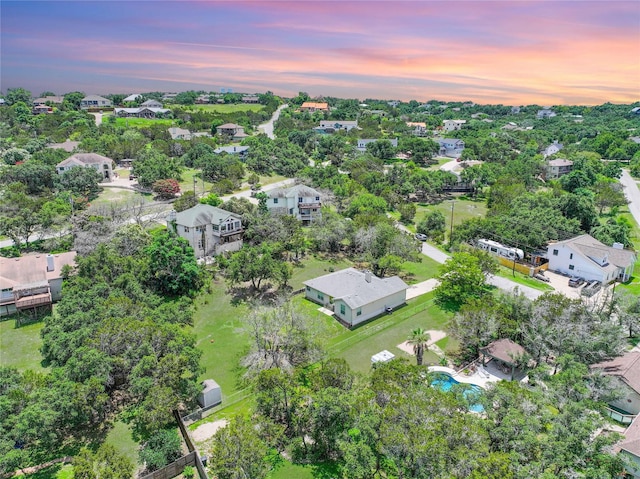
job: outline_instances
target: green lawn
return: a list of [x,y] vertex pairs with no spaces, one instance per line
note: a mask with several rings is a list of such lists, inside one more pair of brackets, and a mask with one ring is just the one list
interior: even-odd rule
[[[468,197],[458,197],[453,202],[453,221],[454,227],[460,224],[465,220],[475,218],[484,217],[487,211],[486,202],[484,199],[473,200]],[[446,229],[447,237],[450,230],[452,211],[452,200],[447,200],[437,204],[432,204],[418,203],[415,221],[416,225],[425,217],[427,213],[436,210],[440,211],[445,216],[446,222]]]
[[140,193],[131,190],[118,188],[103,188],[103,190],[95,200],[91,201],[92,205],[100,204],[104,204],[114,202],[123,202],[131,199],[136,196],[141,196],[148,202],[152,201],[152,195],[143,195]]
[[453,160],[453,158],[445,157],[436,157],[437,163],[429,166],[425,169],[432,170],[439,170],[442,165],[449,162]]
[[[126,127],[130,128],[141,127],[146,127],[152,125],[167,125],[168,128],[177,120],[171,119],[158,119],[136,118],[116,118],[116,125],[120,127]],[[111,120],[108,119],[113,115],[105,115],[102,122],[107,123]]]
[[21,371],[29,369],[36,371],[43,371],[44,369],[41,364],[42,358],[39,349],[42,343],[40,332],[43,326],[43,321],[15,328],[15,319],[8,319],[0,322],[0,364],[3,366],[14,367]]
[[352,262],[345,258],[339,259],[324,259],[320,256],[313,255],[306,258],[297,265],[294,265],[292,278],[289,283],[294,291],[303,287],[303,282],[316,277],[353,266]]
[[[619,209],[620,215],[629,221],[633,228],[630,235],[636,251],[640,250],[640,225],[637,224],[633,216],[629,213],[627,205]],[[634,273],[630,280],[625,284],[619,285],[619,288],[636,295],[640,295],[640,256],[634,266]]]
[[[193,191],[194,187],[194,177],[196,178],[196,191],[198,195],[202,195],[203,191],[203,183],[201,178],[195,176],[195,175],[200,173],[200,169],[190,168],[185,168],[181,175],[180,188],[183,193],[187,191]],[[207,192],[211,190],[213,184],[205,180],[204,185],[204,191]]]
[[265,105],[255,104],[206,104],[204,105],[195,105],[191,107],[186,107],[187,110],[212,112],[223,113],[229,113],[251,111],[259,111],[263,109]]
[[502,265],[499,265],[498,271],[496,275],[506,278],[515,282],[519,284],[533,288],[542,291],[552,291],[555,289],[548,284],[530,277],[519,272],[515,270],[515,277],[512,269]]
[[414,284],[436,277],[439,271],[440,263],[424,255],[420,255],[422,262],[405,262],[402,266],[402,272],[398,275],[408,284]]
[[73,466],[70,464],[63,464],[59,463],[61,464],[56,464],[41,470],[36,473],[19,476],[25,479],[73,479]]
[[139,445],[132,437],[132,430],[130,426],[122,422],[119,421],[114,423],[113,427],[109,432],[104,442],[110,444],[121,454],[129,458],[129,459],[134,465],[138,465],[138,451]]

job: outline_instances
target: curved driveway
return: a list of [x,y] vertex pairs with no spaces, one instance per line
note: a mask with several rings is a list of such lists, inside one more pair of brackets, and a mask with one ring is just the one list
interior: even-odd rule
[[623,170],[620,182],[624,187],[624,192],[626,197],[629,202],[628,207],[638,226],[640,226],[640,190],[636,181],[632,178],[627,170]]

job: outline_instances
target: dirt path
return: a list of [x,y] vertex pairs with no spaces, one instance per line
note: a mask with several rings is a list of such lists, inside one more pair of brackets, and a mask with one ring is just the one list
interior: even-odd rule
[[213,436],[220,429],[224,427],[228,424],[228,420],[223,419],[203,424],[190,433],[194,441],[199,442],[203,442],[207,440]]

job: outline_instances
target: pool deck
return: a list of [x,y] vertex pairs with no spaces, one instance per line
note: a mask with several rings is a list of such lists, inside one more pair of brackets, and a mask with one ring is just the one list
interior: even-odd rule
[[[511,380],[510,374],[506,374],[494,367],[490,363],[485,366],[479,365],[472,375],[468,375],[461,372],[457,372],[452,368],[440,366],[433,366],[428,368],[429,372],[440,372],[448,374],[457,381],[461,383],[476,385],[486,389],[489,384],[496,383],[502,380]],[[520,380],[523,381],[528,378],[525,377]]]

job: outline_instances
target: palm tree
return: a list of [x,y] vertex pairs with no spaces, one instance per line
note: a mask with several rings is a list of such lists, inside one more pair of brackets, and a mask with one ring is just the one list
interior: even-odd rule
[[418,366],[422,365],[424,352],[428,349],[428,343],[431,339],[430,334],[421,328],[418,328],[413,330],[407,342],[408,344],[413,346],[413,350],[416,356],[417,364]]

